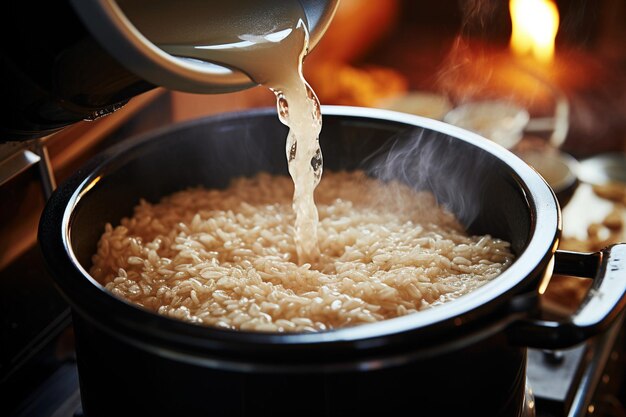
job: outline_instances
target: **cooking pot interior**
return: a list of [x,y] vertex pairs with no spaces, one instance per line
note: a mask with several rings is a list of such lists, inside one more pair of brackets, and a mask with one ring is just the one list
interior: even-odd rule
[[[288,130],[280,123],[274,109],[263,112],[201,120],[148,134],[111,149],[83,187],[83,193],[72,213],[70,238],[74,253],[83,267],[88,271],[99,238],[107,222],[117,225],[122,217],[130,215],[141,197],[153,203],[170,193],[192,186],[225,188],[233,177],[250,176],[262,171],[274,174],[288,175],[285,153],[285,140]],[[511,242],[514,253],[519,255],[528,243],[532,232],[532,210],[521,182],[507,163],[479,146],[443,133],[394,121],[351,116],[325,115],[320,139],[325,170],[347,170],[362,169],[384,180],[398,179],[416,188],[433,191],[439,202],[452,210],[472,234],[489,234]]]

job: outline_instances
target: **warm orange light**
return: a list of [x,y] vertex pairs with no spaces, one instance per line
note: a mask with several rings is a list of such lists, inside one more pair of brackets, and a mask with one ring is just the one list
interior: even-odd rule
[[512,21],[512,33],[510,43],[511,47],[516,54],[521,55],[530,55],[542,62],[551,62],[554,55],[554,46],[559,24],[559,14],[555,3],[549,0],[510,0],[509,5]]

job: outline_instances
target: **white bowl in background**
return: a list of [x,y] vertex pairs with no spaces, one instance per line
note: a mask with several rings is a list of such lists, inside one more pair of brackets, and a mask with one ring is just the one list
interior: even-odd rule
[[444,122],[475,132],[495,142],[508,149],[512,148],[521,140],[524,130],[530,119],[530,115],[526,109],[510,101],[504,100],[486,100],[484,101],[468,102],[453,109],[446,114],[443,119]]

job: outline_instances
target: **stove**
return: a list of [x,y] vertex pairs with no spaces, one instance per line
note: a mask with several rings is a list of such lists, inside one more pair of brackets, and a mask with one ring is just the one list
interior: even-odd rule
[[619,416],[626,415],[626,410],[620,402],[619,397],[623,397],[623,388],[620,388],[624,372],[623,341],[623,318],[621,318],[606,332],[580,345],[569,349],[552,351],[529,349],[527,375],[529,386],[534,393],[538,417]]
[[[79,381],[75,357],[70,309],[45,270],[42,257],[37,246],[33,245],[0,271],[0,415],[11,417],[59,417],[82,416]],[[626,416],[626,411],[621,402],[626,396],[622,381],[624,374],[624,340],[622,316],[606,332],[580,345],[569,349],[552,351],[528,349],[526,411],[524,415],[541,417]],[[16,145],[0,145],[0,195],[3,199],[13,197],[24,178],[38,181],[44,201],[54,187],[54,179],[44,140]],[[158,118],[162,124],[170,120],[152,109],[150,123],[132,121],[102,142],[99,147],[105,147],[141,130],[140,126],[154,128],[154,120]],[[163,108],[162,103],[155,108]]]

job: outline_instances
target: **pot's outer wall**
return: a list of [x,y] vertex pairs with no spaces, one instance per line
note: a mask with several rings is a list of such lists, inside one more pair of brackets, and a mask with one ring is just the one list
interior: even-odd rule
[[82,402],[85,415],[92,417],[107,417],[119,415],[194,416],[307,416],[315,417],[364,415],[369,416],[458,416],[475,415],[501,417],[518,417],[523,407],[526,378],[526,349],[508,346],[504,335],[500,334],[464,350],[421,361],[414,361],[407,365],[340,373],[328,372],[265,373],[259,372],[232,372],[206,368],[154,356],[98,329],[74,315]]

